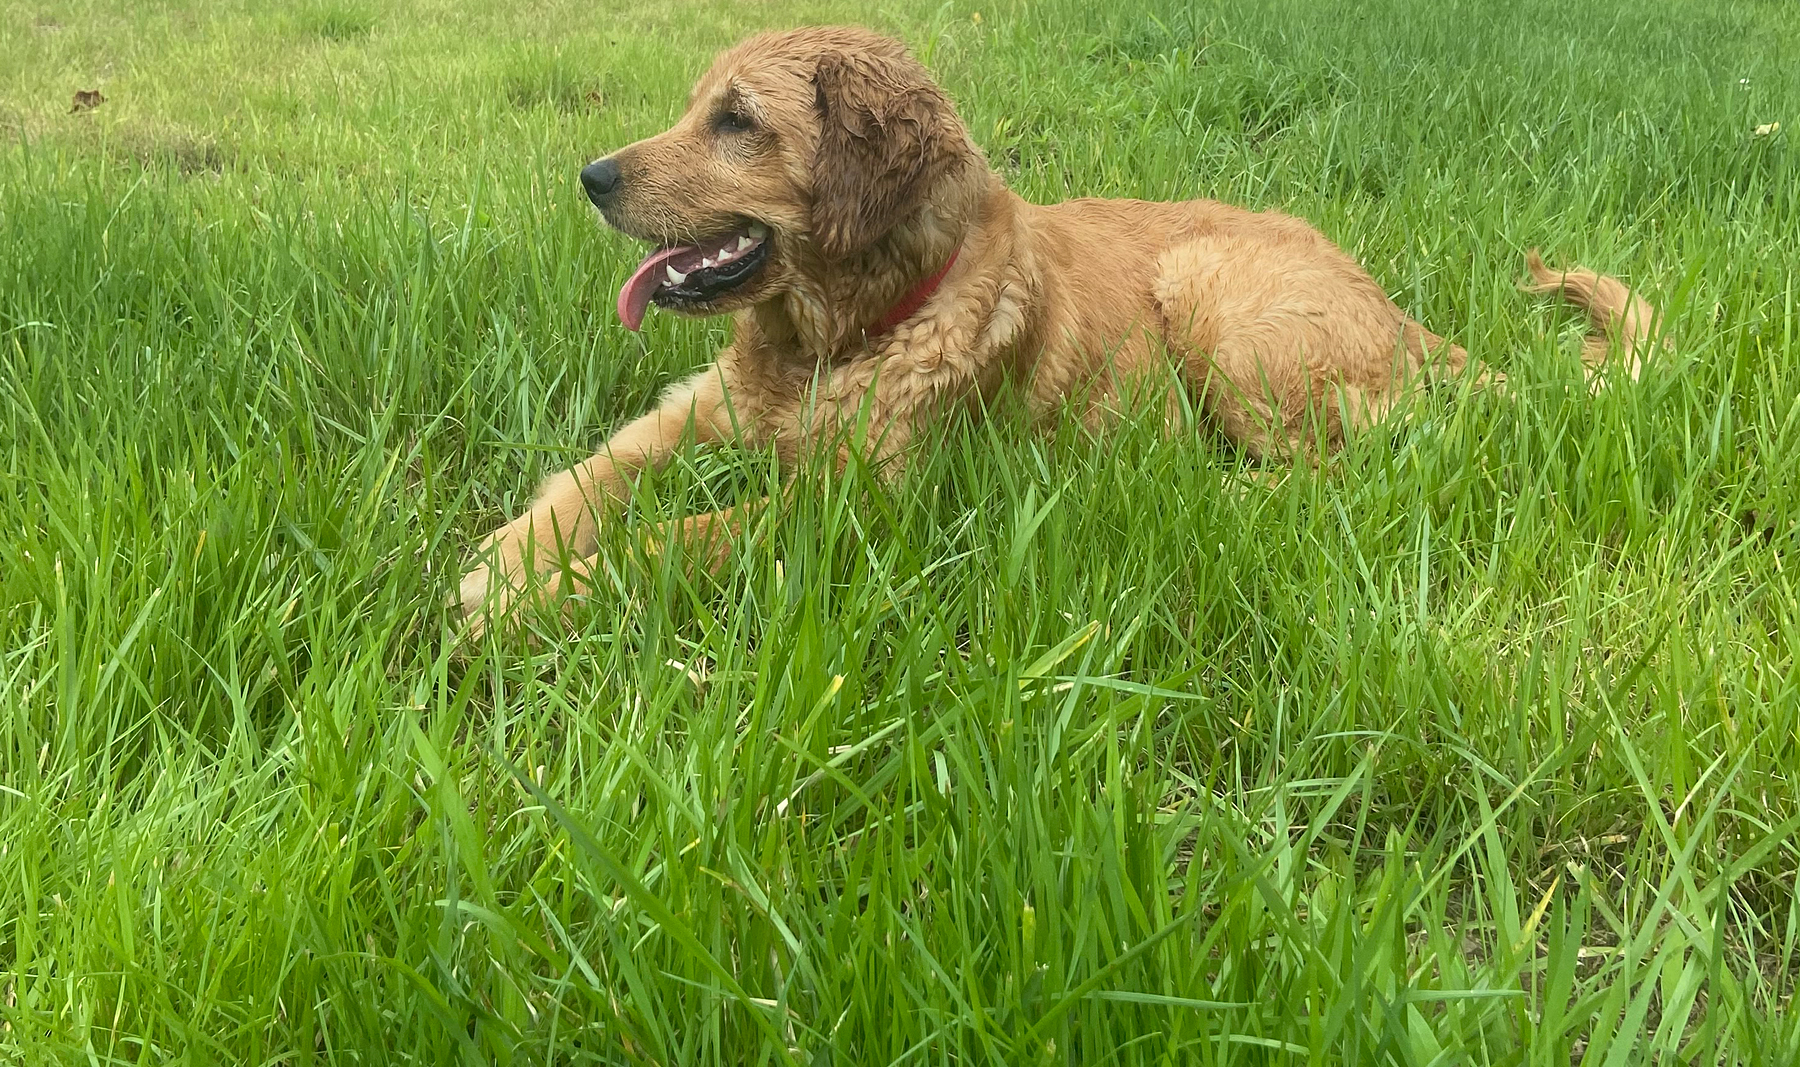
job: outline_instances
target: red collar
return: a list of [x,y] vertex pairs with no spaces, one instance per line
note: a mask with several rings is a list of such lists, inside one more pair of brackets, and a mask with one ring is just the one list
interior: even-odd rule
[[941,269],[919,283],[881,317],[876,324],[865,332],[870,336],[885,334],[917,311],[937,289],[956,261],[960,252],[960,244]]

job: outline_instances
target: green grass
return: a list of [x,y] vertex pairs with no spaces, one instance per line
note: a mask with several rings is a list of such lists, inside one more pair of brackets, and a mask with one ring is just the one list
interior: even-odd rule
[[[1800,60],[1783,0],[1365,2],[730,5],[30,3],[0,2],[0,1061],[4,1063],[1285,1064],[1790,1064],[1799,1059],[1800,585],[1786,570],[1800,518]],[[628,335],[609,308],[637,250],[596,228],[573,180],[581,162],[669,121],[712,50],[755,26],[860,18],[905,35],[941,74],[991,158],[1026,195],[1214,196],[1303,213],[1359,255],[1404,305],[1509,373],[1516,397],[1441,397],[1272,488],[1239,477],[1243,458],[1202,435],[1026,433],[1016,410],[944,429],[900,487],[816,473],[716,583],[646,559],[615,529],[611,569],[568,633],[494,641],[459,663],[444,603],[471,542],[723,340],[725,324],[652,320]],[[1668,310],[1676,347],[1637,383],[1589,397],[1575,361],[1577,321],[1514,290],[1531,244],[1644,284]],[[697,454],[654,481],[645,518],[733,499],[774,475],[767,457]],[[73,91],[99,87],[107,103],[67,115]]]

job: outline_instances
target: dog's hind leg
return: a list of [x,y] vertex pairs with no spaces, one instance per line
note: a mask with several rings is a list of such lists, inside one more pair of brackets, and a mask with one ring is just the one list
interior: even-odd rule
[[[1240,240],[1202,238],[1173,247],[1162,256],[1154,291],[1169,348],[1179,357],[1178,367],[1205,414],[1221,432],[1261,459],[1307,458],[1340,445],[1346,420],[1341,399],[1347,396],[1354,403],[1353,426],[1384,413],[1393,404],[1387,388],[1396,357],[1393,342],[1399,319],[1378,289],[1332,293],[1344,287],[1335,265],[1294,261],[1288,250]],[[1385,331],[1383,373],[1374,373],[1366,349]]]

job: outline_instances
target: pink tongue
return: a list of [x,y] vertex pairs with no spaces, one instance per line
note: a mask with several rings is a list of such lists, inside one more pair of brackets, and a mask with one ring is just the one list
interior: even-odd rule
[[695,250],[684,245],[657,251],[646,257],[620,290],[617,303],[619,317],[627,328],[633,331],[638,331],[653,294],[665,284],[665,265],[676,256]]

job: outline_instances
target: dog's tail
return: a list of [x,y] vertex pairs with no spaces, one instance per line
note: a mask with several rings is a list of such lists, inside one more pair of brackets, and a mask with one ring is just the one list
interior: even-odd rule
[[1521,287],[1534,294],[1556,294],[1585,311],[1591,327],[1581,354],[1592,381],[1616,346],[1625,370],[1635,381],[1655,342],[1660,314],[1652,305],[1618,279],[1577,266],[1561,271],[1547,267],[1536,248],[1527,251],[1527,265],[1533,280]]

